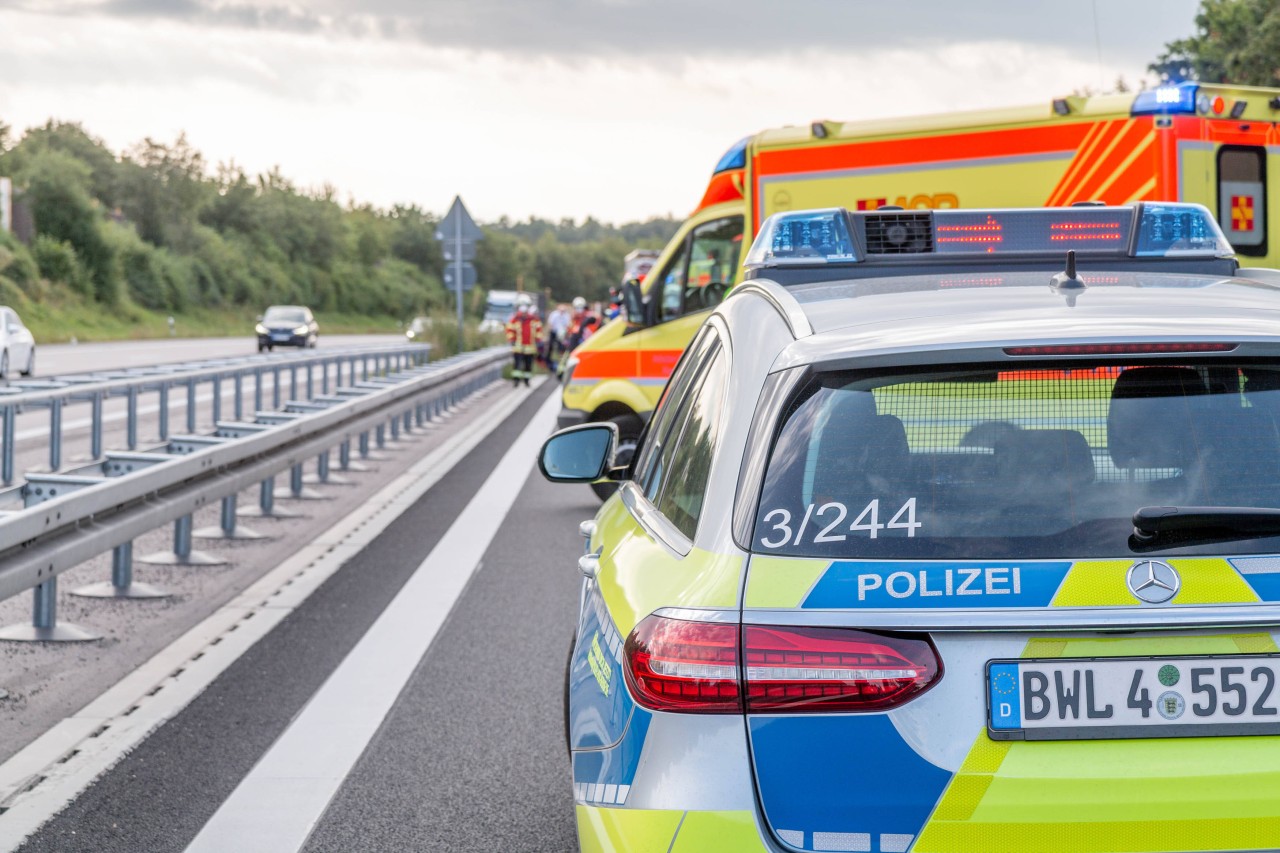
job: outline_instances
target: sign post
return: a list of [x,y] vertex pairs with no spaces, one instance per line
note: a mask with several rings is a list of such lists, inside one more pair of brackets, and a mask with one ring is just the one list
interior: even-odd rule
[[475,270],[471,263],[475,257],[475,243],[485,236],[468,212],[458,195],[445,218],[441,222],[435,236],[445,244],[445,259],[451,262],[452,270],[446,270],[446,284],[452,283],[456,298],[459,353],[464,348],[463,293],[475,284]]

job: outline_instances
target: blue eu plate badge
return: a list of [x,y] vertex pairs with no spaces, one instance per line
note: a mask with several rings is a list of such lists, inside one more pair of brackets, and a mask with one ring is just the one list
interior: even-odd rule
[[1019,693],[1019,673],[1017,663],[994,663],[989,666],[988,681],[990,723],[992,730],[1012,729],[1021,729],[1021,701]]

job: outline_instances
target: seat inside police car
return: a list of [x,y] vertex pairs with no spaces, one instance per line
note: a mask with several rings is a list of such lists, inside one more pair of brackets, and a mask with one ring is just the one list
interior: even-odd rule
[[997,481],[1003,495],[1017,502],[1046,503],[1080,499],[1081,491],[1095,481],[1096,475],[1092,452],[1084,435],[1076,430],[1060,429],[1028,429],[1012,431],[999,435],[993,442]]
[[909,448],[903,423],[897,416],[878,414],[873,393],[862,391],[837,391],[821,430],[817,447],[813,486],[814,502],[839,501],[847,504],[894,496],[902,490],[909,472]]
[[1203,408],[1193,404],[1193,400],[1207,394],[1208,390],[1198,371],[1187,367],[1150,366],[1125,369],[1119,374],[1112,389],[1107,419],[1108,451],[1114,465],[1132,475],[1138,469],[1161,469],[1170,471],[1176,477],[1196,461],[1196,440],[1194,427]]

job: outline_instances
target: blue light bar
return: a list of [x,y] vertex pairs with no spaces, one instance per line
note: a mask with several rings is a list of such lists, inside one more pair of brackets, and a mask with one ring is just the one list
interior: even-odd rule
[[841,208],[831,208],[773,214],[765,221],[744,262],[747,269],[776,266],[851,263],[859,261],[851,238],[847,211]]
[[720,159],[713,170],[713,175],[733,169],[745,168],[746,156],[746,147],[751,138],[747,136],[735,143]]
[[1198,83],[1182,83],[1173,85],[1165,85],[1138,93],[1131,108],[1131,116],[1147,115],[1195,114],[1198,89]]
[[1085,206],[1019,209],[963,209],[853,212],[837,208],[777,213],[766,219],[743,264],[747,269],[903,262],[930,264],[962,259],[996,261],[1005,258],[1061,258],[1067,250],[1120,263],[1129,258],[1219,259],[1232,257],[1235,252],[1208,208],[1195,203],[1147,203],[1120,206]]

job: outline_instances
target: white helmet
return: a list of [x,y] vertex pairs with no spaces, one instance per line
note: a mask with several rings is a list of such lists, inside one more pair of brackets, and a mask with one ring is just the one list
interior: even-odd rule
[[578,296],[573,299],[573,306],[575,310],[582,310],[586,308],[587,302],[584,297]]
[[523,305],[527,307],[532,305],[532,299],[526,294],[522,293],[517,296],[516,303],[517,306]]

